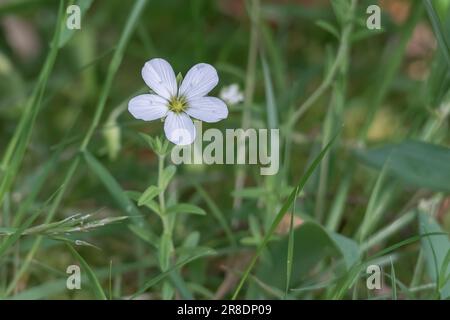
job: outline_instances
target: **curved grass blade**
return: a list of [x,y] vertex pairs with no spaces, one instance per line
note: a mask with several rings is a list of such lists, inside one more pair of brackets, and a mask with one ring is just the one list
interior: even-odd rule
[[102,288],[98,279],[93,271],[84,259],[70,244],[66,243],[66,244],[74,258],[78,260],[82,267],[84,268],[89,280],[90,281],[92,290],[96,297],[100,300],[107,300],[107,298]]
[[337,133],[333,138],[325,147],[314,160],[312,164],[308,168],[306,172],[302,177],[296,187],[291,193],[287,200],[277,214],[270,228],[267,233],[264,237],[249,265],[245,271],[232,297],[233,300],[235,300],[243,286],[255,264],[258,258],[274,233],[277,227],[286,213],[294,202],[298,193],[302,191],[306,183],[325,155],[337,137],[338,135]]

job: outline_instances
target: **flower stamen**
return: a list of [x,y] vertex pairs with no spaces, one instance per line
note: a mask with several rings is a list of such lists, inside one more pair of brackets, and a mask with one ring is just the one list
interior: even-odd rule
[[170,111],[177,113],[180,113],[186,110],[187,104],[187,102],[185,98],[184,97],[174,96],[176,97],[172,97],[170,101],[168,106]]

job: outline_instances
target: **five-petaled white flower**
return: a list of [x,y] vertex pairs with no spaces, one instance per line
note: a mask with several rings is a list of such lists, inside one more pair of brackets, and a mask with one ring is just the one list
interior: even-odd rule
[[189,116],[205,122],[217,122],[228,117],[228,110],[226,104],[221,100],[215,97],[206,96],[218,83],[218,74],[214,67],[205,63],[196,64],[189,70],[178,88],[175,74],[170,64],[163,59],[155,58],[146,62],[142,70],[142,78],[155,94],[145,94],[134,97],[129,101],[128,110],[135,118],[149,121],[165,117],[164,130],[168,140],[178,145],[185,145],[190,144],[195,140],[196,130],[192,120]]

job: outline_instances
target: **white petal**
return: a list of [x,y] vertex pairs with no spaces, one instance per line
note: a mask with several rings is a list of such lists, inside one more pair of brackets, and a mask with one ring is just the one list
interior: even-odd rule
[[192,120],[191,120],[187,114],[183,113],[176,113],[169,111],[167,116],[165,120],[164,127],[165,133],[168,140],[175,144],[180,145],[187,145],[192,143],[195,139],[196,134],[196,130]]
[[205,122],[217,122],[228,117],[228,110],[226,104],[221,100],[217,98],[213,97],[201,97],[188,100],[188,107],[185,112],[192,117],[201,120]]
[[150,60],[146,62],[142,70],[142,76],[146,84],[157,94],[169,100],[173,96],[177,95],[177,84],[175,75],[173,70],[170,64],[166,60],[158,58]]
[[180,87],[179,91],[179,95],[185,96],[187,99],[205,96],[207,94],[217,85],[218,81],[218,76],[217,72],[213,66],[204,63],[200,63],[193,66],[188,72],[184,78]]
[[153,94],[144,94],[135,97],[130,100],[128,104],[128,110],[135,118],[147,121],[158,119],[163,117],[168,113],[167,101],[163,98],[157,95]]

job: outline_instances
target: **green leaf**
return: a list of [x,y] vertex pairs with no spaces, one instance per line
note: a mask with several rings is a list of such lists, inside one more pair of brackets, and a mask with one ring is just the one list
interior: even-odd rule
[[141,197],[141,193],[138,191],[128,190],[126,191],[125,192],[125,193],[129,199],[134,200],[132,201],[138,202],[140,197]]
[[190,204],[186,203],[180,203],[167,208],[167,213],[185,213],[192,214],[205,215],[206,213],[203,209],[195,205]]
[[[443,279],[438,279],[443,275],[445,280],[450,274],[450,266],[445,262],[450,251],[450,241],[447,235],[434,235],[428,237],[422,238],[421,242],[425,258],[427,270],[431,278],[439,284]],[[441,228],[434,218],[422,212],[420,212],[418,216],[419,220],[420,235],[428,233],[438,233],[443,232]],[[446,282],[439,288],[440,292],[441,298],[446,299],[450,297],[450,282]]]
[[360,41],[365,40],[370,37],[374,37],[375,36],[380,35],[386,32],[386,30],[382,29],[368,30],[370,29],[363,29],[358,31],[357,31],[352,34],[351,39],[352,42],[356,42]]
[[171,253],[173,249],[172,246],[172,242],[171,235],[167,233],[163,233],[160,240],[159,253],[159,262],[162,270],[164,271],[168,269],[169,268],[170,260]]
[[145,229],[141,227],[134,224],[130,224],[128,227],[134,234],[144,241],[152,245],[156,248],[160,247],[159,246],[159,240],[154,234],[149,232]]
[[343,25],[346,21],[346,19],[350,10],[350,1],[344,0],[334,0],[330,2],[332,3],[331,4],[334,12],[339,23],[339,24]]
[[399,144],[386,146],[356,153],[357,157],[367,164],[376,168],[381,169],[389,157],[389,164],[388,169],[391,174],[405,182],[412,185],[438,191],[450,192],[450,149],[448,148],[428,143],[416,141],[407,141]]
[[338,32],[337,28],[328,22],[324,20],[318,20],[316,23],[317,26],[328,32],[338,39],[340,39],[339,30]]
[[93,271],[81,255],[78,254],[78,253],[70,244],[66,243],[67,246],[72,255],[78,260],[85,272],[86,272],[92,288],[93,292],[97,298],[98,299],[103,300],[107,300],[107,298],[94,272]]
[[358,262],[360,258],[360,252],[359,245],[355,241],[340,234],[333,232],[329,232],[329,235],[333,241],[333,244],[340,253],[344,259],[345,264],[348,269]]
[[161,179],[161,184],[159,187],[164,190],[165,190],[176,172],[176,167],[173,165],[168,165],[163,171]]
[[[66,26],[66,22],[62,26],[62,28],[58,43],[58,47],[61,48],[70,40],[76,31],[80,31],[81,33],[82,28],[82,24],[80,30],[74,29],[70,29]],[[80,14],[81,24],[83,23],[83,19],[85,18],[87,10],[92,6],[93,0],[77,0],[69,2],[69,5],[77,5],[80,9]],[[66,17],[65,21],[67,22],[67,20],[68,16],[66,12]]]
[[139,197],[138,204],[140,206],[141,206],[147,203],[155,197],[161,192],[159,188],[153,185],[149,187],[144,191],[144,193]]
[[183,247],[192,248],[198,246],[200,238],[200,233],[197,231],[193,231],[187,236],[183,243]]
[[[160,209],[158,203],[152,200],[149,200],[144,203],[143,204],[143,205],[153,211],[159,215],[160,215]],[[136,202],[138,202],[142,194],[140,192],[136,191],[125,191],[125,193],[128,197],[130,199]]]

